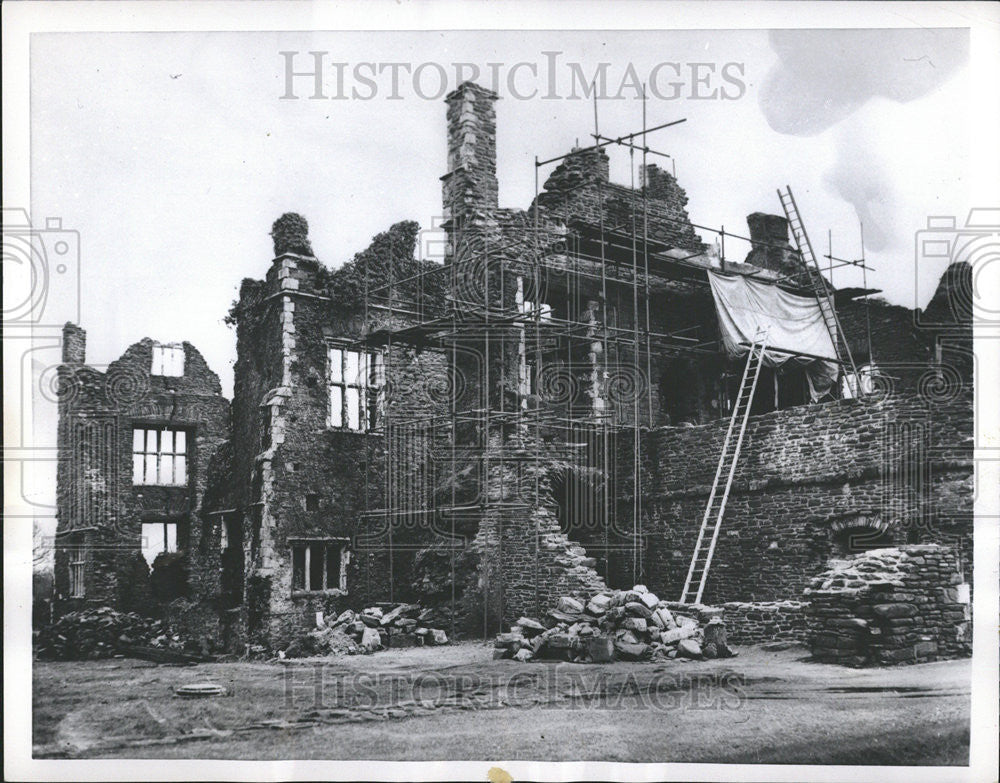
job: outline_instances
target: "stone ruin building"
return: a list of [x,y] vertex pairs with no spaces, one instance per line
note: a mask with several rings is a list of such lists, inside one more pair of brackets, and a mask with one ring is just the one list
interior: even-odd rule
[[731,342],[720,325],[722,286],[802,307],[828,297],[852,363],[784,344],[766,357],[757,380],[701,602],[730,605],[745,618],[792,607],[831,557],[897,544],[948,543],[969,582],[972,563],[972,362],[967,263],[949,267],[930,306],[920,313],[871,299],[866,289],[835,289],[807,264],[784,215],[748,215],[749,238],[717,232],[717,246],[706,245],[688,216],[685,192],[673,174],[644,160],[635,188],[611,182],[604,142],[538,165],[542,185],[526,210],[498,206],[495,94],[467,82],[447,97],[447,166],[442,182],[446,246],[443,263],[418,259],[419,226],[397,222],[334,272],[313,255],[304,218],[285,214],[273,225],[274,260],[262,279],[245,279],[229,316],[238,344],[233,400],[222,398],[218,379],[193,346],[140,341],[102,373],[86,365],[83,329],[65,326],[60,399],[56,611],[95,605],[159,612],[237,652],[254,643],[274,650],[317,623],[315,617],[401,599],[448,608],[452,631],[489,636],[522,614],[537,616],[561,596],[642,583],[661,596],[682,597],[747,362],[748,344]]

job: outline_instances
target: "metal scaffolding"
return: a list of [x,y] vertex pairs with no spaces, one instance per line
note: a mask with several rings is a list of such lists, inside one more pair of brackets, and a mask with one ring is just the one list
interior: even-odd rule
[[[587,551],[598,558],[600,575],[609,580],[612,556],[628,559],[633,582],[643,582],[643,440],[658,423],[658,402],[654,387],[654,364],[673,357],[719,355],[718,336],[711,324],[654,327],[650,305],[653,297],[708,288],[708,270],[755,276],[812,296],[812,288],[726,262],[726,242],[751,238],[658,214],[655,220],[718,235],[721,252],[716,266],[702,253],[681,254],[650,234],[647,155],[670,156],[647,145],[647,135],[683,123],[684,119],[647,127],[643,100],[643,130],[612,138],[600,134],[595,103],[594,145],[534,163],[535,196],[527,217],[503,211],[473,220],[454,218],[446,225],[451,246],[444,264],[395,280],[390,262],[388,280],[372,281],[365,267],[363,349],[384,351],[387,387],[377,428],[384,440],[384,503],[367,511],[369,541],[387,544],[390,585],[394,585],[394,552],[433,544],[450,554],[453,600],[456,588],[456,557],[488,519],[498,534],[488,545],[502,548],[504,524],[535,524],[536,564],[540,531],[533,510],[547,506],[567,524],[588,532]],[[540,170],[575,156],[600,155],[611,145],[626,150],[630,163],[629,214],[624,224],[606,226],[605,183],[596,177],[598,219],[587,221],[573,212],[571,195],[592,181],[545,195],[547,206],[541,206]],[[427,366],[426,388],[437,388],[426,406],[417,405],[393,380],[398,360],[419,355],[438,357]],[[631,509],[617,503],[626,485],[631,496]],[[446,291],[443,301],[432,300],[427,289]],[[484,601],[489,602],[497,585],[486,583]],[[495,630],[484,611],[483,636]],[[636,186],[636,157],[641,161],[642,181]],[[753,247],[779,247],[754,239]]]

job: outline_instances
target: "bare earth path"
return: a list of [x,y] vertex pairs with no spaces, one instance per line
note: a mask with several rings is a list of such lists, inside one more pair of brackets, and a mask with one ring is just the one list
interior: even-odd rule
[[[856,670],[808,662],[804,650],[769,651],[745,647],[738,658],[721,661],[594,665],[492,661],[490,648],[475,642],[444,647],[391,650],[372,655],[273,663],[229,663],[175,666],[128,659],[92,662],[34,662],[33,755],[52,758],[377,759],[394,760],[503,759],[881,764],[967,764],[969,733],[970,661],[960,660],[885,669]],[[227,687],[230,696],[187,700],[173,695],[176,685],[210,681]]]

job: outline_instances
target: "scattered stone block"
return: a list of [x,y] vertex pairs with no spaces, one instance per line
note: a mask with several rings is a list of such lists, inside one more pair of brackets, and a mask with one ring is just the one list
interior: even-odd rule
[[660,637],[662,643],[667,644],[674,644],[691,637],[695,635],[697,631],[696,628],[687,627],[685,628],[676,628],[661,632]]
[[517,620],[516,626],[520,628],[522,632],[525,636],[532,637],[544,631],[545,627],[540,623],[532,618],[522,617]]
[[381,636],[375,628],[365,627],[361,640],[361,647],[368,652],[373,652],[383,647]]
[[597,616],[605,614],[611,606],[612,599],[610,595],[604,594],[598,594],[591,598],[586,607],[586,611]]
[[621,641],[615,641],[614,646],[617,657],[623,660],[639,661],[649,657],[653,651],[651,645],[640,643],[629,643]]
[[433,644],[438,645],[448,644],[448,639],[447,634],[442,629],[431,629],[431,639]]
[[548,646],[557,649],[572,649],[575,644],[575,638],[567,633],[557,633],[550,636],[547,640]]
[[697,659],[702,657],[702,650],[700,645],[692,638],[683,639],[678,643],[677,650],[678,655],[693,659]]
[[352,623],[356,620],[356,613],[352,610],[348,609],[341,613],[336,619],[332,625],[335,626]]
[[581,602],[571,597],[565,596],[558,601],[557,610],[567,614],[578,614],[583,612],[584,606]]
[[498,635],[495,640],[494,646],[500,648],[518,649],[525,638],[519,634],[511,633],[504,633]]
[[614,644],[610,638],[605,636],[596,636],[587,640],[585,649],[592,662],[597,663],[606,663],[612,661],[614,654]]
[[389,648],[405,648],[418,646],[420,643],[419,638],[407,633],[394,633],[389,638]]

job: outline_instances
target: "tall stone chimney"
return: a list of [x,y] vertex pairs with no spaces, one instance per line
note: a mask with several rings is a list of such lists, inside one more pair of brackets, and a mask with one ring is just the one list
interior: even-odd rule
[[465,82],[447,96],[448,172],[441,178],[445,220],[463,222],[476,213],[490,212],[498,207],[498,182],[496,172],[496,122],[495,101],[499,98],[495,93],[471,82]]
[[86,331],[77,325],[67,321],[62,330],[62,362],[68,364],[84,364],[86,360]]

